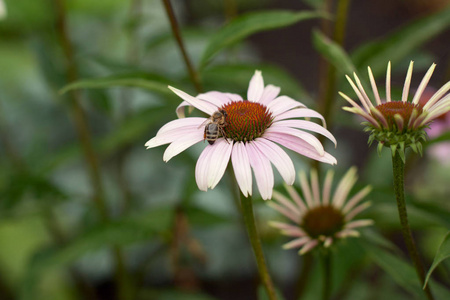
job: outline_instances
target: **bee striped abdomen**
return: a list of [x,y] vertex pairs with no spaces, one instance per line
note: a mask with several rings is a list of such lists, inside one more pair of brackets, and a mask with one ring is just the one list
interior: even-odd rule
[[210,123],[205,126],[205,131],[204,136],[208,143],[212,145],[218,139],[219,135],[219,129],[217,124],[213,123]]

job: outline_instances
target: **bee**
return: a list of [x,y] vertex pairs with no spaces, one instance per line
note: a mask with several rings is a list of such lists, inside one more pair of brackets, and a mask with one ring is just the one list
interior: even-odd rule
[[221,136],[224,137],[227,142],[226,138],[226,134],[223,128],[227,125],[226,120],[227,114],[225,110],[221,109],[212,114],[206,121],[199,126],[199,128],[205,124],[204,133],[204,140],[207,140],[210,145],[213,145],[216,140]]

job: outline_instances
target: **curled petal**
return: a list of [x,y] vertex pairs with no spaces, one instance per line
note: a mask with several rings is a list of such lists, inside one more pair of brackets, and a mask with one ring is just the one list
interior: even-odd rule
[[241,142],[236,142],[233,147],[231,158],[232,163],[237,182],[239,186],[241,191],[246,198],[248,195],[252,195],[252,177],[249,159],[245,145]]

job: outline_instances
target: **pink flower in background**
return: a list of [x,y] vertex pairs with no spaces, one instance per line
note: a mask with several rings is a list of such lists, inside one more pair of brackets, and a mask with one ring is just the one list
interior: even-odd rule
[[391,99],[391,63],[388,64],[386,76],[386,100],[382,102],[370,67],[368,67],[368,73],[374,97],[374,101],[370,99],[357,75],[353,73],[355,82],[348,75],[346,77],[360,101],[361,106],[343,93],[338,93],[353,107],[342,107],[345,110],[361,116],[366,119],[366,127],[365,131],[370,132],[369,143],[375,140],[379,141],[378,150],[380,152],[383,146],[391,147],[393,156],[397,151],[404,161],[404,152],[407,147],[411,147],[414,152],[422,153],[422,147],[421,142],[426,139],[425,128],[432,122],[444,114],[450,111],[450,94],[447,93],[450,89],[450,82],[448,82],[429,98],[429,100],[423,105],[419,102],[431,77],[436,65],[434,64],[430,67],[420,83],[414,96],[411,102],[408,98],[412,75],[413,67],[413,63],[411,60],[407,73],[404,85],[401,99]]
[[[196,164],[195,177],[199,189],[205,191],[216,186],[222,177],[230,160],[239,186],[244,196],[252,195],[252,169],[261,197],[266,200],[271,198],[274,184],[274,176],[271,164],[273,164],[287,184],[292,185],[295,179],[295,169],[292,161],[280,145],[312,159],[331,164],[336,164],[336,159],[325,151],[320,141],[308,131],[322,134],[336,144],[336,140],[330,132],[318,124],[300,118],[319,118],[325,123],[322,116],[299,102],[287,96],[278,96],[281,88],[271,85],[265,85],[260,71],[256,71],[250,82],[247,94],[247,100],[236,94],[213,91],[193,97],[182,91],[172,87],[168,87],[184,100],[176,110],[179,118],[166,124],[158,131],[156,136],[148,141],[144,146],[151,148],[170,143],[162,158],[166,162],[189,147],[204,140],[207,134],[209,144],[205,147]],[[207,114],[223,118],[185,117],[184,110],[186,106],[192,106]]]
[[[434,120],[425,130],[430,138],[435,138],[449,131],[450,129],[450,112],[447,112]],[[445,141],[429,146],[426,151],[435,158],[441,162],[445,164],[450,164],[450,141]],[[425,105],[430,99],[436,91],[432,87],[426,88],[419,102],[421,105]]]
[[370,192],[371,187],[367,186],[354,195],[349,199],[349,193],[357,180],[356,167],[351,167],[340,181],[332,197],[331,197],[331,190],[334,173],[332,170],[328,170],[323,187],[322,195],[320,195],[320,189],[318,176],[315,170],[311,170],[311,184],[309,184],[305,172],[300,172],[300,185],[303,196],[303,199],[292,186],[286,186],[289,198],[275,191],[273,197],[274,200],[267,204],[282,214],[293,222],[294,224],[272,221],[268,224],[280,230],[283,235],[295,238],[283,246],[284,249],[300,248],[299,254],[302,255],[308,252],[317,246],[321,245],[327,248],[333,244],[336,240],[348,237],[358,237],[359,233],[356,228],[372,225],[374,221],[366,219],[352,221],[354,217],[369,206],[370,202],[365,202],[361,203],[362,199]]

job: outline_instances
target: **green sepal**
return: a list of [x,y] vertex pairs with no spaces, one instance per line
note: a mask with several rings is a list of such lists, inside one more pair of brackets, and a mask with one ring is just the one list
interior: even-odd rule
[[383,148],[383,143],[381,142],[379,142],[377,148],[377,152],[379,156],[381,156],[381,152]]

